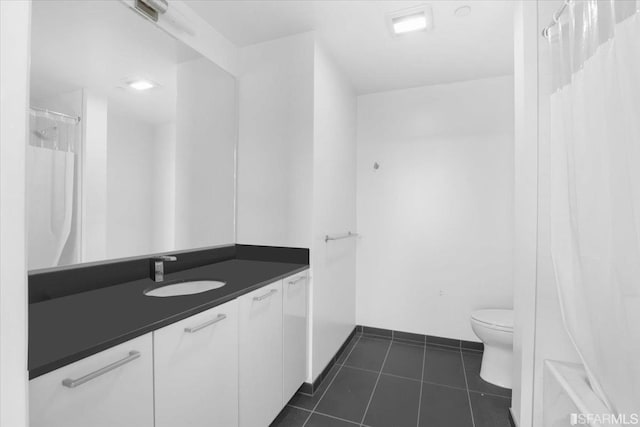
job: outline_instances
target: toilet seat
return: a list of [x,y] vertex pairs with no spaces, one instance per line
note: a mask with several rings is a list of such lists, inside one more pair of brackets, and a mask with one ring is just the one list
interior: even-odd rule
[[479,310],[472,313],[471,316],[472,320],[492,329],[508,332],[513,332],[513,310],[501,309],[491,309],[487,310]]

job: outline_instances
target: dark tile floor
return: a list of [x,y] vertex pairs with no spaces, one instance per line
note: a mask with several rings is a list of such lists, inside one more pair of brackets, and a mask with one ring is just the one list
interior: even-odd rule
[[273,423],[272,427],[351,427],[355,426],[378,427],[509,427],[508,413],[511,391],[484,382],[479,376],[482,352],[409,341],[393,340],[389,337],[356,334],[314,395],[296,394]]

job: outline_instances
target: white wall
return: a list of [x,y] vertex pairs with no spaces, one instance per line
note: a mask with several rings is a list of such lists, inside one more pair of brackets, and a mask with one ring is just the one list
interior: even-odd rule
[[174,37],[188,45],[232,75],[237,75],[238,71],[238,48],[230,41],[223,36],[204,19],[196,13],[184,2],[180,0],[172,0],[170,3],[170,11],[160,16],[158,25],[167,31]]
[[155,146],[155,162],[153,182],[156,187],[156,196],[153,202],[154,215],[153,219],[154,223],[153,229],[158,230],[153,237],[153,246],[155,252],[167,252],[175,249],[175,215],[176,211],[175,206],[176,141],[176,124],[171,122],[155,126],[154,142]]
[[26,200],[25,196],[26,180],[27,113],[29,94],[29,62],[31,1],[0,1],[0,8],[0,426],[26,427],[28,423],[27,406],[27,317],[26,236]]
[[238,243],[263,245],[305,247],[311,249],[309,364],[308,381],[315,379],[333,356],[355,325],[355,241],[351,239],[324,243],[325,234],[339,234],[355,229],[355,143],[356,99],[352,88],[315,40],[313,33],[307,33],[241,48],[241,75],[239,81],[239,146],[238,169]]
[[355,326],[355,260],[356,240],[351,238],[342,240],[325,242],[325,234],[342,234],[348,231],[356,231],[356,96],[350,84],[336,67],[321,46],[316,44],[314,66],[314,126],[313,159],[313,238],[311,245],[312,284],[311,300],[312,325],[311,360],[309,381],[313,381],[327,364]]
[[175,222],[175,248],[179,250],[233,243],[235,239],[235,162],[237,129],[236,118],[236,84],[234,78],[204,57],[179,64],[177,74],[176,141],[175,170]]
[[[513,80],[510,76],[395,91],[358,97],[358,164],[357,219],[361,237],[357,255],[357,322],[364,325],[478,342],[470,327],[469,316],[472,311],[484,308],[512,308],[513,192]],[[373,169],[374,162],[381,164],[378,170]]]
[[107,123],[108,105],[106,96],[86,90],[83,90],[83,111],[81,124],[83,131],[82,192],[82,218],[81,223],[82,255],[82,262],[89,262],[102,260],[106,259],[107,235]]
[[154,168],[156,151],[154,126],[130,116],[121,114],[110,107],[108,116],[107,137],[107,241],[106,258],[112,259],[139,255],[153,252],[154,216],[154,201],[156,197],[154,178]]
[[[236,136],[236,87],[234,78],[204,57],[179,64],[177,71],[178,91],[176,103],[176,122],[160,124],[148,122],[119,110],[113,106],[87,110],[85,124],[87,139],[87,161],[93,161],[93,167],[86,166],[85,199],[97,199],[101,188],[106,191],[105,240],[106,253],[100,259],[110,259],[159,252],[227,244],[235,241],[234,191]],[[106,183],[101,184],[100,165],[106,161]],[[90,93],[87,100],[99,105],[102,98]],[[99,248],[99,238],[90,242],[95,254]],[[102,214],[94,209],[85,211],[85,218],[92,211],[96,217]],[[86,227],[91,233],[96,234],[101,228]],[[100,123],[107,127],[99,134]],[[103,137],[106,153],[101,153]],[[88,158],[93,151],[93,159]]]
[[313,112],[314,37],[311,32],[245,47],[240,50],[239,107],[239,118],[237,216],[237,241],[241,243],[278,246],[311,247],[314,116]]
[[[234,76],[238,74],[238,48],[230,41],[223,36],[204,19],[199,15],[183,0],[170,0],[168,12],[160,15],[156,25],[176,39],[181,41],[212,61]],[[131,8],[135,7],[135,0],[119,0]]]

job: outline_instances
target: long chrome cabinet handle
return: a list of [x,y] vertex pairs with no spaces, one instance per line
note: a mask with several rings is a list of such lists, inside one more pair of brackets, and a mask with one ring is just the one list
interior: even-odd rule
[[306,279],[306,276],[301,276],[296,279],[288,282],[288,284],[292,285],[300,282],[301,281]]
[[126,364],[134,360],[139,358],[141,355],[139,351],[132,350],[134,351],[130,351],[128,356],[122,359],[97,370],[77,379],[73,379],[67,378],[62,381],[63,386],[70,388],[75,388],[102,375]]
[[256,301],[261,301],[265,299],[278,292],[276,289],[273,289],[263,295],[254,297],[253,299]]
[[193,327],[188,327],[183,330],[188,333],[193,333],[198,331],[202,329],[226,319],[227,316],[224,314],[219,314],[217,317],[200,325]]

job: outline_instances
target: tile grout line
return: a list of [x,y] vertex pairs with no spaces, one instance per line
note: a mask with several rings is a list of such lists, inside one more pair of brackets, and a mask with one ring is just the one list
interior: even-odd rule
[[505,399],[509,400],[511,397],[506,396],[493,393],[486,392],[477,390],[469,389],[470,394],[471,393],[478,394],[485,396],[486,395],[487,396]]
[[398,378],[416,382],[421,382],[421,380],[419,379],[404,376],[393,374],[388,373],[383,371],[378,371],[360,367],[351,365],[343,364],[342,365],[343,367],[376,374],[380,373],[383,375]]
[[[318,400],[318,401],[311,410],[307,418],[301,427],[305,427],[318,406],[334,381],[337,376],[342,369],[343,365],[339,365],[338,371],[336,373],[328,384],[326,388]],[[356,346],[360,340],[361,336],[358,336],[357,339],[347,355],[346,354],[345,361],[346,361],[353,351]]]
[[389,344],[384,359],[377,377],[376,382],[372,391],[368,402],[362,418],[360,424],[361,426],[364,425],[364,421],[374,395],[381,375],[389,353],[391,348],[392,340],[389,340]]
[[[423,346],[423,355],[421,379],[419,380],[412,378],[383,372],[384,367],[388,358],[393,342],[407,343],[391,339],[386,339],[388,346],[382,365],[379,371],[348,365],[346,363],[349,358],[362,337],[369,337],[361,333],[358,337],[357,333],[354,337],[354,342],[341,363],[337,361],[333,364],[338,366],[338,370],[331,380],[313,408],[309,409],[289,404],[287,405],[305,411],[309,413],[301,427],[306,427],[311,417],[315,414],[346,422],[361,427],[370,427],[364,423],[380,379],[382,375],[413,381],[420,381],[420,390],[418,406],[417,426],[419,426],[421,413],[421,403],[423,392],[424,384],[431,384],[458,390],[462,390],[466,391],[468,400],[471,418],[473,427],[476,427],[470,395],[476,393],[506,399],[510,399],[506,396],[469,389],[468,377],[462,349],[457,349],[461,358],[463,373],[465,380],[465,388],[451,386],[423,380],[426,366],[426,355],[427,345]],[[366,408],[362,419],[360,423],[342,418],[333,415],[318,411],[317,408],[343,367],[378,374]]]
[[296,409],[301,410],[304,412],[308,412],[313,413],[327,417],[335,419],[346,422],[350,424],[359,425],[358,423],[350,420],[345,419],[332,415],[318,411],[314,411],[293,405],[286,405]]
[[476,349],[470,348],[463,348],[459,345],[460,346],[454,346],[450,345],[431,342],[426,341],[422,342],[416,340],[400,339],[394,337],[390,337],[386,336],[367,333],[362,333],[361,336],[363,337],[375,339],[395,342],[405,344],[421,347],[430,347],[438,349],[456,351],[465,351],[483,354],[483,350]]
[[469,406],[469,408],[471,416],[472,426],[475,427],[475,422],[474,418],[472,405],[471,401],[470,394],[467,377],[463,354],[461,350],[460,352],[460,356],[462,363],[463,373],[464,375],[467,394]]
[[336,359],[336,364],[339,364],[340,366],[344,366],[344,362],[346,362],[352,353],[356,346],[359,342],[362,337],[362,335],[359,335],[356,340],[346,356],[345,357],[343,362],[341,363],[339,363]]
[[422,371],[420,385],[420,391],[418,405],[417,427],[419,427],[420,423],[421,405],[422,396],[424,384],[424,375],[426,359],[426,345],[423,349],[423,354]]
[[437,382],[423,380],[422,382],[426,384],[433,385],[440,387],[443,387],[451,389],[463,391],[467,391],[467,389],[466,388],[458,387],[440,383],[435,383]]
[[300,406],[294,405],[289,403],[285,406],[288,406],[297,409],[302,410],[306,412],[311,412],[311,410]]
[[[464,347],[462,342],[468,342],[464,340],[453,340],[458,341],[457,345],[428,341],[428,337],[437,338],[429,335],[413,334],[414,335],[422,336],[421,340],[409,338],[396,338],[396,333],[404,333],[404,331],[386,330],[391,334],[387,335],[377,332],[366,332],[363,330],[358,332],[364,336],[391,340],[399,342],[408,342],[422,344],[432,345],[446,347],[452,349],[478,352],[482,353],[484,349],[480,349],[472,347]],[[483,344],[478,342],[470,342],[472,343]]]
[[331,418],[346,422],[350,424],[352,424],[356,426],[361,426],[360,424],[354,421],[349,420],[332,415],[325,413],[317,411],[314,411],[313,413],[330,418]]
[[411,345],[417,347],[422,347],[433,348],[442,350],[457,351],[455,352],[464,351],[483,354],[483,350],[470,349],[466,348],[462,349],[458,346],[451,346],[449,345],[430,342],[422,342],[403,339],[399,339],[386,337],[379,335],[367,334],[363,334],[362,337],[374,339],[379,340],[390,341],[403,344]]
[[[402,344],[404,344],[416,347],[421,347],[430,346],[434,344],[426,344],[423,342],[392,338],[375,335],[362,335],[362,337],[373,339],[381,341],[387,341]],[[449,349],[458,349],[454,347],[441,346],[437,346]]]
[[352,424],[364,427],[369,427],[366,425],[361,425],[356,422],[342,418],[322,412],[318,411],[312,411],[308,409],[294,405],[288,404],[287,406],[300,410],[304,412],[310,412],[327,417],[332,418]]
[[[467,388],[468,387],[459,387],[437,382],[429,381],[422,379],[422,380],[405,376],[397,375],[382,371],[381,374],[382,375],[415,382],[421,382],[426,384],[458,390],[463,391],[467,391]],[[471,389],[468,389],[469,392],[472,393],[480,394],[498,398],[509,399],[509,397],[504,395]],[[336,363],[336,365],[351,369],[377,374],[379,371],[369,369],[351,365]],[[423,376],[424,374],[424,367],[423,369]],[[425,360],[423,357],[423,362]],[[425,353],[426,355],[426,348]]]

